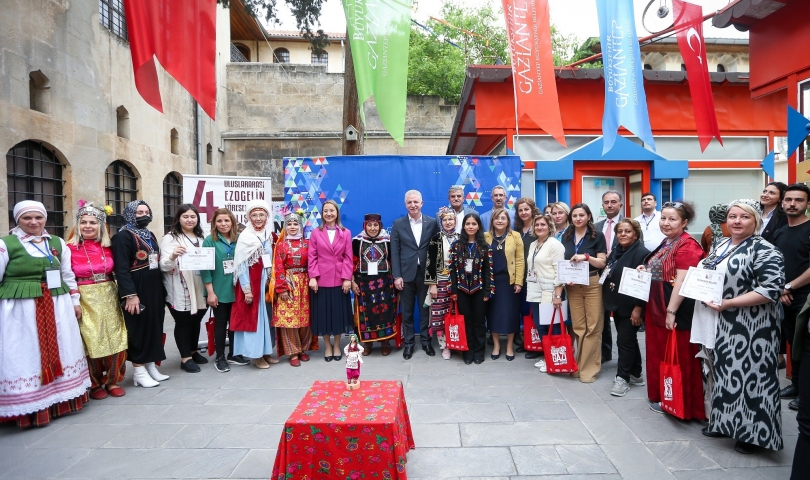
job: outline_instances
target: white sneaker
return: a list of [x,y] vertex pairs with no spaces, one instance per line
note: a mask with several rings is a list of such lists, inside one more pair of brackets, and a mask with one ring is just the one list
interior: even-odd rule
[[448,348],[444,348],[442,352],[442,355],[443,359],[448,360],[451,358],[451,350]]
[[622,378],[616,375],[614,385],[610,392],[612,396],[622,397],[626,395],[630,388],[629,383]]
[[547,369],[545,360],[541,358],[534,365],[534,367],[538,368],[541,372],[546,373]]
[[629,385],[632,386],[644,386],[646,385],[645,380],[641,377],[635,377],[631,375],[629,377]]

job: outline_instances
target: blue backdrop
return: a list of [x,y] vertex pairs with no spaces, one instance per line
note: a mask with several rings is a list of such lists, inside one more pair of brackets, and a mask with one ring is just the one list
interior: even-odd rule
[[419,190],[424,198],[423,213],[434,218],[440,206],[448,206],[447,193],[450,185],[464,186],[465,204],[482,213],[491,210],[490,190],[498,184],[507,190],[509,208],[513,208],[515,201],[520,197],[521,161],[519,156],[481,157],[465,156],[381,156],[290,157],[284,159],[284,197],[286,203],[305,212],[307,237],[311,229],[320,225],[320,207],[325,200],[332,199],[340,206],[341,222],[355,235],[362,229],[363,218],[366,213],[378,213],[382,215],[384,228],[389,229],[395,219],[407,214],[404,204],[405,192],[412,189]]

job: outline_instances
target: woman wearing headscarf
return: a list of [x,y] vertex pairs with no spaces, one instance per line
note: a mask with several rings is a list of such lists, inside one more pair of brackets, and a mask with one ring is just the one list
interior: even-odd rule
[[[719,305],[712,303],[696,303],[696,318],[699,311],[705,309],[712,313],[704,323],[701,337],[712,343],[714,357],[713,380],[709,424],[702,432],[708,436],[726,436],[736,439],[735,451],[746,454],[754,452],[761,448],[779,450],[783,449],[778,370],[780,308],[779,301],[785,281],[783,256],[775,247],[758,235],[761,228],[760,204],[754,199],[739,199],[728,204],[727,223],[731,238],[722,242],[701,263],[701,268],[725,271],[722,300]],[[697,324],[693,322],[693,342]]]
[[425,271],[425,284],[429,286],[429,291],[432,301],[430,308],[430,331],[431,337],[435,332],[444,359],[451,359],[451,350],[446,347],[446,340],[444,336],[444,317],[450,310],[451,282],[450,278],[451,258],[451,247],[458,239],[459,235],[456,231],[456,216],[454,211],[447,207],[441,207],[437,216],[441,228],[432,238],[428,247],[427,265]]
[[161,374],[154,364],[165,359],[163,326],[165,305],[165,291],[159,266],[160,248],[157,239],[147,228],[153,217],[151,209],[144,200],[135,200],[126,205],[122,214],[127,224],[112,237],[111,244],[119,297],[122,301],[126,326],[128,343],[127,355],[134,368],[134,386],[153,387],[159,385],[159,381],[167,380],[169,376]]
[[398,333],[396,326],[396,291],[393,284],[393,278],[390,266],[390,238],[387,231],[383,229],[381,214],[369,213],[364,216],[363,231],[353,238],[352,245],[354,272],[352,283],[356,303],[355,320],[361,342],[368,344],[363,351],[363,355],[370,355],[374,341],[380,341],[382,356],[391,354],[390,338],[395,338]]
[[273,236],[268,226],[271,209],[265,200],[251,200],[246,207],[249,222],[238,238],[234,254],[235,273],[234,277],[236,297],[231,316],[231,328],[234,332],[234,354],[254,359],[254,364],[257,368],[266,369],[272,364],[280,362],[277,358],[272,357],[275,341],[270,325],[271,311],[271,304],[267,302],[264,294],[265,288],[271,277],[273,247]]
[[297,213],[290,211],[284,216],[284,230],[277,242],[274,254],[273,278],[275,298],[272,326],[278,329],[279,341],[279,357],[282,353],[290,356],[290,366],[299,367],[301,361],[306,361],[310,359],[306,352],[312,342],[312,335],[310,327],[310,313],[307,263],[308,259],[308,242],[303,236],[304,226],[303,218]]
[[707,255],[722,239],[730,237],[726,224],[727,204],[718,204],[711,207],[709,213],[710,225],[706,227],[701,237],[700,244],[704,251]]
[[71,252],[71,268],[75,275],[80,295],[81,316],[79,325],[87,356],[91,382],[90,397],[98,401],[110,395],[118,398],[126,393],[120,384],[124,380],[127,355],[127,334],[123,314],[119,304],[117,287],[113,277],[114,264],[106,222],[107,213],[112,213],[112,207],[97,208],[91,203],[80,202],[80,207],[76,215],[76,226],[68,240],[68,247]]
[[74,274],[71,269],[71,253],[62,239],[48,234],[45,229],[47,213],[43,203],[32,201],[23,201],[14,206],[13,215],[17,226],[7,236],[0,239],[0,356],[0,422],[13,421],[21,428],[46,426],[52,418],[81,410],[84,402],[89,401],[87,391],[91,384],[83,345],[77,321],[81,314],[80,302]]

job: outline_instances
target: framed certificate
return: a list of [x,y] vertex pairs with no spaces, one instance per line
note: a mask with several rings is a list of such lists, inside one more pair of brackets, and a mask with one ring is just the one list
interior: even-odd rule
[[621,294],[627,295],[644,301],[648,301],[652,278],[652,274],[647,272],[625,267],[623,269],[618,291]]
[[215,266],[215,249],[212,247],[200,247],[198,248],[191,248],[187,250],[187,252],[179,257],[179,264],[180,270],[186,271],[191,270],[214,270]]
[[704,302],[711,302],[717,305],[721,304],[725,277],[725,270],[713,270],[701,269],[694,267],[689,267],[685,278],[679,293],[685,297]]
[[568,260],[562,260],[557,262],[557,282],[566,284],[570,283],[582,285],[589,285],[589,263],[585,261],[577,262],[575,263]]

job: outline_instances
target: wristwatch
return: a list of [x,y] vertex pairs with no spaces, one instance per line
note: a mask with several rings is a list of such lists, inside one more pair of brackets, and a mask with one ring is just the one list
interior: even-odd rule
[[792,292],[792,287],[791,283],[786,283],[784,287],[784,289],[788,291],[788,292]]
[[562,299],[562,296],[560,295],[554,295],[554,298],[557,299]]

